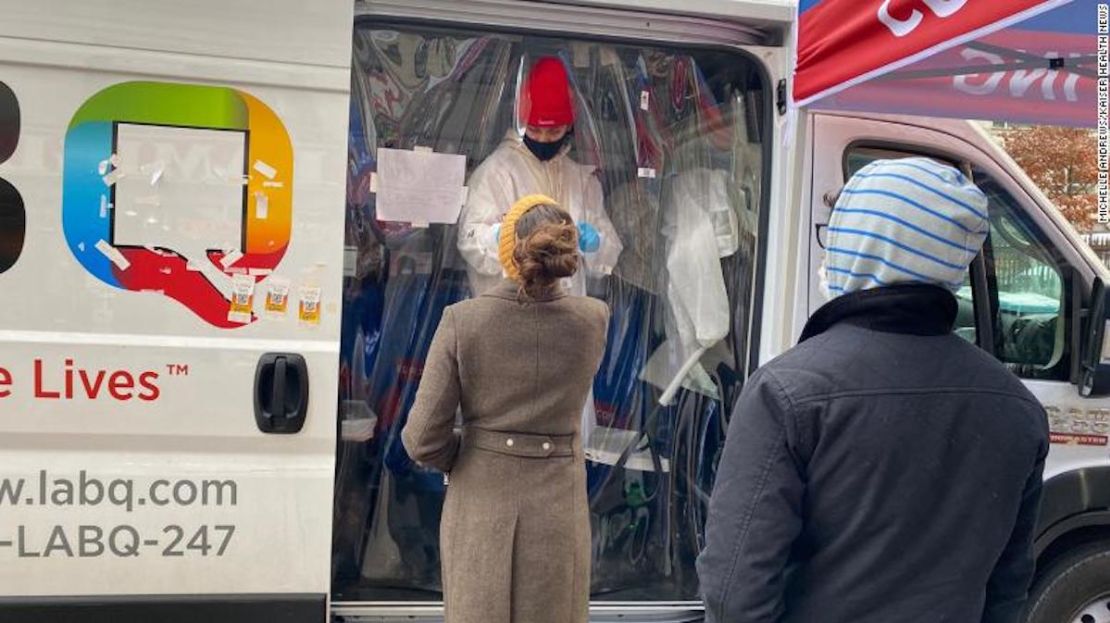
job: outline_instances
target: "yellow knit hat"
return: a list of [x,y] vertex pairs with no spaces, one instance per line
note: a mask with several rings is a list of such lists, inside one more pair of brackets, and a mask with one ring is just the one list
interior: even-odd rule
[[517,221],[530,210],[541,205],[558,205],[556,201],[545,195],[539,194],[531,194],[519,199],[506,214],[501,224],[499,235],[499,260],[508,277],[514,281],[520,281],[519,270],[514,260],[514,251],[517,243],[516,230]]

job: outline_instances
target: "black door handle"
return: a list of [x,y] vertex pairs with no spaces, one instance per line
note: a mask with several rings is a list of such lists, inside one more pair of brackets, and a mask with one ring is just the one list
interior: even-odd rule
[[307,413],[309,393],[309,381],[306,362],[301,355],[289,353],[268,353],[261,356],[256,369],[254,401],[255,418],[258,427],[262,432],[277,434],[290,434],[299,432],[303,427]]

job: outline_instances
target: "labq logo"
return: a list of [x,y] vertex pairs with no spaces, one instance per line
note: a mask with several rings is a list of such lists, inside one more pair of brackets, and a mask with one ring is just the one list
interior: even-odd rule
[[63,229],[70,250],[87,271],[111,286],[132,291],[157,291],[175,300],[215,327],[232,328],[249,324],[255,317],[228,319],[233,279],[261,281],[275,269],[289,246],[292,223],[292,146],[284,125],[271,109],[251,95],[231,88],[156,82],[126,82],[106,88],[92,96],[76,112],[68,128],[64,144]]

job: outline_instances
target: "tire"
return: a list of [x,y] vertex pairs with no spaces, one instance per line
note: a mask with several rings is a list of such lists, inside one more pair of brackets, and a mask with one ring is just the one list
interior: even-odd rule
[[1110,623],[1110,542],[1099,542],[1081,547],[1057,560],[1035,581],[1029,600],[1028,623]]

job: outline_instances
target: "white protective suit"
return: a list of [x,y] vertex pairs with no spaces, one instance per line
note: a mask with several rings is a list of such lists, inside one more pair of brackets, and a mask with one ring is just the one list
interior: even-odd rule
[[[600,246],[596,252],[583,253],[584,266],[570,281],[570,293],[582,296],[586,295],[586,275],[598,277],[611,274],[618,261],[623,246],[604,208],[602,186],[594,173],[594,167],[577,163],[568,156],[569,144],[557,155],[545,163],[533,155],[516,132],[510,130],[500,145],[473,173],[470,180],[468,198],[460,217],[458,247],[467,264],[468,277],[472,295],[477,296],[497,285],[503,278],[503,271],[499,261],[498,242],[493,232],[511,206],[521,197],[538,193],[554,198],[570,215],[577,224],[585,223],[593,226],[600,234]],[[590,440],[597,423],[592,390],[582,412],[582,441],[591,460]]]
[[720,259],[734,254],[739,246],[739,223],[728,196],[729,175],[724,171],[696,168],[678,175],[672,182],[670,200],[664,215],[664,234],[667,244],[666,259],[667,275],[666,296],[670,313],[666,323],[667,340],[652,354],[641,375],[642,379],[664,390],[660,403],[669,404],[680,386],[717,398],[717,388],[701,364],[701,359],[729,333],[730,309]]
[[466,261],[472,296],[478,296],[496,285],[504,277],[498,255],[498,245],[493,232],[511,206],[520,198],[530,194],[544,194],[554,199],[569,213],[576,223],[585,223],[594,227],[600,235],[600,247],[596,252],[584,253],[584,267],[571,281],[571,292],[578,295],[586,295],[586,275],[603,276],[612,273],[622,250],[622,244],[605,210],[601,185],[594,173],[594,167],[577,163],[568,156],[569,145],[548,162],[542,162],[532,154],[515,131],[510,130],[501,144],[473,173],[470,180],[468,197],[460,218],[457,247]]

